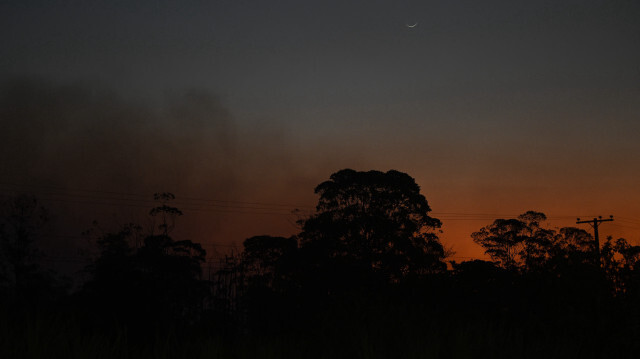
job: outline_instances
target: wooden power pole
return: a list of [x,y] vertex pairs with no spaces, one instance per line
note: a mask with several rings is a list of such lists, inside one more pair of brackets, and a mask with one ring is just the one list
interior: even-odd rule
[[593,227],[594,231],[594,235],[596,247],[596,258],[598,266],[601,264],[600,257],[600,247],[598,227],[600,223],[605,222],[614,221],[612,214],[609,219],[602,219],[602,216],[600,216],[591,220],[585,220],[581,221],[578,217],[576,224],[588,223]]

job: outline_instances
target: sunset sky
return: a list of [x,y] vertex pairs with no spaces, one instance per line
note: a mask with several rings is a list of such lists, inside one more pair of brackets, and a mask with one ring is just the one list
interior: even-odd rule
[[634,0],[516,1],[403,1],[399,0],[315,1],[238,0],[182,1],[28,1],[5,0],[0,5],[0,194],[28,191],[68,216],[58,219],[59,241],[74,238],[95,219],[107,223],[135,220],[144,213],[154,192],[174,192],[185,213],[181,235],[202,242],[209,251],[225,251],[253,234],[289,235],[296,233],[294,207],[306,214],[317,202],[312,188],[340,169],[404,171],[415,178],[443,226],[441,237],[460,259],[483,256],[469,234],[496,219],[535,210],[548,214],[550,227],[575,225],[575,217],[615,216],[616,221],[601,225],[601,236],[623,237],[640,245],[640,2]]

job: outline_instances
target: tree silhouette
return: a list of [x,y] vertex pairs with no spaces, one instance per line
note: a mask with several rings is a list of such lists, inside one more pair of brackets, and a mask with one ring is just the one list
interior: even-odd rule
[[381,275],[390,281],[397,281],[407,276],[443,271],[447,268],[443,261],[446,253],[433,230],[441,227],[441,221],[428,215],[431,210],[425,197],[420,193],[420,189],[413,178],[404,173],[392,170],[385,173],[378,171],[359,172],[349,169],[344,169],[331,175],[330,180],[322,183],[316,187],[315,192],[320,195],[315,214],[302,221],[303,229],[300,238],[304,252],[313,254],[316,262],[325,262],[359,271]]
[[297,243],[296,239],[292,237],[255,236],[245,240],[243,244],[244,248],[241,260],[244,273],[254,285],[269,287],[277,286],[283,282],[289,280],[295,264],[295,257],[297,249]]
[[[175,199],[175,195],[166,192],[164,193],[154,193],[154,200],[159,201],[160,205],[150,210],[149,214],[154,219],[159,218],[161,222],[158,226],[158,228],[164,236],[168,236],[175,226],[176,218],[183,215],[182,211],[175,207],[167,205],[169,202]],[[154,225],[150,233],[153,235],[156,227]]]
[[272,331],[281,330],[284,324],[293,320],[292,315],[297,302],[297,278],[294,278],[296,271],[300,269],[297,265],[297,240],[293,237],[254,236],[247,239],[243,242],[244,249],[241,255],[239,268],[242,272],[242,289],[239,300],[239,304],[248,317],[247,325],[257,331]]
[[141,246],[138,247],[136,238],[142,236],[141,227],[131,224],[124,226],[120,231],[103,235],[98,241],[100,256],[86,269],[92,274],[92,278],[85,286],[85,292],[99,299],[114,311],[125,316],[135,316],[144,315],[153,316],[154,320],[191,319],[198,315],[202,308],[204,298],[208,295],[208,284],[201,279],[201,265],[205,260],[206,253],[200,244],[187,240],[176,241],[168,235],[175,223],[174,217],[182,213],[176,208],[168,206],[165,201],[174,198],[172,194],[155,198],[164,202],[150,211],[150,216],[162,218],[159,227],[161,234],[149,234],[145,236]]
[[636,298],[640,298],[640,246],[632,245],[627,242],[625,238],[619,238],[614,241],[612,237],[608,237],[605,242],[601,251],[603,267],[606,271],[609,278],[613,283],[615,289],[618,293],[627,295]]
[[482,246],[495,263],[506,269],[517,269],[523,271],[552,271],[558,273],[576,272],[578,267],[597,265],[593,257],[595,242],[590,234],[582,229],[571,227],[563,227],[556,231],[541,226],[547,217],[541,212],[529,211],[513,219],[497,219],[490,225],[484,227],[472,234],[473,241]]
[[512,269],[517,267],[521,259],[521,255],[523,248],[525,225],[522,221],[515,219],[497,219],[490,225],[482,228],[480,231],[472,233],[472,237],[474,241],[485,249],[485,253],[489,255],[491,259],[504,268]]
[[39,292],[52,284],[52,279],[45,272],[41,270],[38,261],[40,254],[35,243],[41,231],[49,219],[48,211],[40,205],[35,197],[27,195],[19,195],[5,199],[0,205],[0,285],[14,294],[20,295],[35,291]]
[[563,227],[553,234],[551,244],[548,250],[548,260],[546,264],[548,270],[554,271],[558,273],[564,273],[568,271],[575,270],[583,266],[592,266],[596,264],[593,254],[595,246],[595,242],[592,235],[585,230],[573,227]]
[[471,235],[474,241],[485,249],[485,253],[489,255],[497,264],[506,269],[512,269],[533,270],[541,268],[549,258],[549,252],[555,232],[541,227],[541,223],[546,220],[546,216],[541,212],[529,211],[513,219],[497,219],[490,225],[482,228]]

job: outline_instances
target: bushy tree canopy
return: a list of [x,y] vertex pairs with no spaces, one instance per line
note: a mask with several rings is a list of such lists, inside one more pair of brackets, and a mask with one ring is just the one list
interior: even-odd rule
[[297,243],[295,237],[277,237],[264,235],[251,237],[245,240],[243,244],[244,248],[242,255],[242,269],[244,274],[248,276],[252,283],[261,286],[276,286],[281,282],[288,280],[293,269],[294,262],[294,258],[297,253]]
[[182,213],[175,208],[167,206],[165,202],[174,198],[169,193],[170,197],[155,197],[163,201],[161,205],[151,210],[150,215],[162,217],[159,226],[160,234],[143,234],[140,226],[132,224],[125,225],[119,232],[103,234],[97,241],[101,254],[87,269],[93,278],[84,285],[85,293],[105,302],[105,310],[119,311],[124,316],[137,316],[155,312],[163,314],[153,319],[158,320],[165,318],[192,318],[199,310],[208,291],[208,284],[201,279],[201,266],[205,259],[206,253],[200,244],[187,240],[175,240],[167,234],[173,226],[175,216]]
[[317,186],[314,192],[320,195],[315,214],[302,221],[303,230],[300,236],[302,246],[323,254],[326,259],[342,261],[388,276],[391,280],[396,280],[407,275],[441,271],[447,268],[444,263],[445,252],[434,230],[441,227],[441,221],[428,215],[431,210],[426,199],[420,192],[420,188],[412,177],[404,173],[393,170],[386,172],[375,171],[361,172],[345,169],[331,175],[330,179]]
[[491,224],[472,234],[473,240],[485,249],[485,253],[489,255],[494,262],[505,269],[518,269],[528,271],[545,269],[550,270],[563,270],[581,264],[594,264],[595,244],[592,236],[587,232],[581,229],[572,227],[565,227],[558,230],[547,229],[543,225],[547,215],[540,212],[529,211],[515,218],[509,219],[497,219]]

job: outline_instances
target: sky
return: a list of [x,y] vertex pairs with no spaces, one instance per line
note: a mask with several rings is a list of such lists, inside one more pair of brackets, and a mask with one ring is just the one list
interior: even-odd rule
[[615,216],[615,221],[603,225],[599,232],[640,244],[640,140],[640,3],[634,0],[526,1],[401,1],[397,0],[315,1],[57,1],[4,1],[0,5],[0,192],[31,191],[66,217],[57,219],[60,235],[51,242],[72,241],[96,218],[108,227],[124,221],[141,220],[154,192],[173,192],[185,212],[180,235],[202,242],[210,253],[227,251],[253,235],[292,235],[298,230],[294,221],[310,211],[318,200],[312,189],[340,169],[403,171],[414,177],[443,226],[442,240],[459,260],[482,257],[482,250],[471,241],[470,234],[500,217],[514,217],[530,209],[547,213],[550,227],[575,226],[576,217]]

